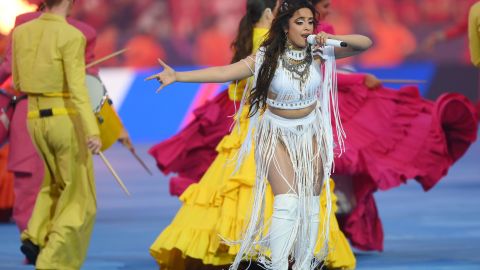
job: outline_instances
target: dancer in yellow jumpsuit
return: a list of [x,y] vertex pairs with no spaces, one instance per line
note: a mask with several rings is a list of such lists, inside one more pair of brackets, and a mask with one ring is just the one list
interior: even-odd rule
[[13,73],[15,88],[27,94],[29,103],[28,126],[30,134],[45,164],[45,176],[30,220],[26,229],[22,234],[22,250],[31,262],[36,262],[36,269],[58,269],[67,270],[80,268],[85,258],[96,214],[96,201],[92,159],[91,152],[97,153],[101,146],[98,127],[90,103],[85,83],[85,38],[81,32],[66,22],[66,17],[72,8],[74,0],[45,0],[49,11],[39,18],[18,27],[13,31]]

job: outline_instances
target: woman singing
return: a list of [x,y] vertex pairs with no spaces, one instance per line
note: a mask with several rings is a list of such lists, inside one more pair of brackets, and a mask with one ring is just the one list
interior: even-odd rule
[[[251,93],[246,92],[244,100],[250,104],[250,121],[247,138],[242,145],[237,162],[241,163],[243,158],[255,143],[256,181],[251,216],[239,251],[231,269],[237,269],[241,259],[255,257],[268,269],[288,269],[289,257],[294,261],[296,269],[313,269],[326,255],[326,244],[328,240],[328,222],[332,202],[328,202],[326,217],[322,222],[323,227],[322,249],[318,254],[314,254],[320,220],[318,219],[320,191],[324,181],[329,190],[328,180],[333,166],[334,145],[339,146],[340,153],[344,135],[339,120],[336,97],[335,58],[349,57],[368,49],[372,43],[369,38],[358,35],[332,36],[322,32],[316,36],[316,42],[321,46],[311,47],[307,42],[307,36],[312,34],[316,24],[313,6],[306,0],[288,0],[282,2],[279,13],[273,22],[266,39],[257,53],[228,66],[216,67],[187,72],[177,72],[161,61],[164,71],[146,79],[156,79],[162,84],[158,90],[176,81],[185,82],[224,82],[243,79],[254,74],[254,84]],[[273,215],[270,224],[263,224],[263,204],[267,178],[275,195]],[[344,48],[335,48],[324,45],[328,38],[342,40],[349,45]],[[336,120],[334,125],[338,139],[335,145],[334,134],[331,122],[332,115]],[[270,227],[268,235],[264,234],[266,226]]]

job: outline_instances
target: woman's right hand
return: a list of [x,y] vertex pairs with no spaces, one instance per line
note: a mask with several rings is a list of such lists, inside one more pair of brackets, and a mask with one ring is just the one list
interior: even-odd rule
[[88,149],[93,153],[91,154],[99,154],[100,150],[101,150],[102,144],[100,137],[96,136],[91,136],[87,138],[87,145]]
[[381,86],[382,82],[375,76],[371,74],[367,74],[365,75],[364,84],[365,86],[370,89],[374,89],[380,86]]
[[164,87],[173,83],[176,81],[176,73],[174,69],[173,69],[165,63],[160,59],[158,59],[159,62],[163,69],[164,70],[159,73],[155,74],[146,78],[145,81],[155,79],[161,84],[159,88],[156,91],[156,93],[160,92]]

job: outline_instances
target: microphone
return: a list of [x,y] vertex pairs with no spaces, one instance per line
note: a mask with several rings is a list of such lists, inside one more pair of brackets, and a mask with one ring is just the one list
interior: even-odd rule
[[[327,39],[325,45],[336,47],[347,47],[348,45],[346,42],[338,40],[332,39]],[[316,36],[317,35],[309,35],[307,38],[307,42],[312,45],[317,45]]]

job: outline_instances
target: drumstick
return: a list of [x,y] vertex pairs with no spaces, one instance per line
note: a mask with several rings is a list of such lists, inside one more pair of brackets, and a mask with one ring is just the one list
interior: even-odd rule
[[143,167],[150,175],[154,175],[152,173],[145,163],[136,153],[136,151],[133,145],[128,137],[126,138],[128,139],[119,139],[120,143],[131,152],[131,153]]
[[427,82],[426,80],[417,80],[399,79],[381,79],[379,80],[383,83],[403,84],[423,84]]
[[107,159],[103,153],[104,152],[99,152],[99,154],[104,163],[110,171],[114,177],[117,182],[128,196],[130,196],[130,194],[128,190],[125,185],[116,172],[113,168],[110,163]]
[[148,173],[151,175],[153,175],[152,173],[145,163],[136,153],[134,148],[132,147],[133,148],[129,148],[129,149],[132,154],[143,167],[147,172]]
[[117,51],[111,54],[101,58],[86,65],[86,69],[90,68],[94,66],[110,59],[114,57],[123,53],[128,50],[128,48],[124,48],[124,49]]

